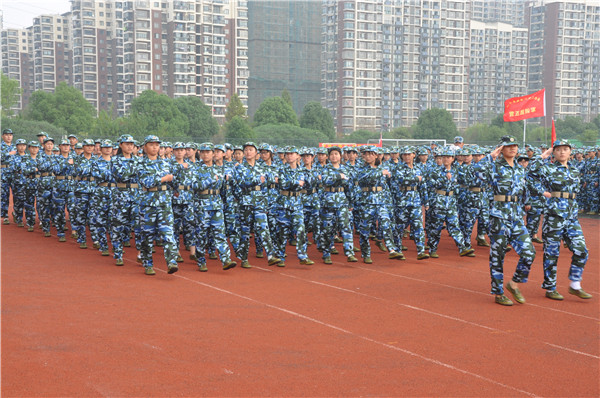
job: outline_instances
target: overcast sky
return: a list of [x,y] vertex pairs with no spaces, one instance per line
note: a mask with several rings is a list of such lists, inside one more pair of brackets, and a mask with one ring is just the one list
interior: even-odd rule
[[70,2],[67,0],[0,0],[0,9],[3,15],[3,28],[24,28],[32,25],[33,18],[43,14],[61,14],[70,11]]

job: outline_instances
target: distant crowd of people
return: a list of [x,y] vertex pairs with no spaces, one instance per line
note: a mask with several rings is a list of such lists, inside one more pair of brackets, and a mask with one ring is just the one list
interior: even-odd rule
[[[13,222],[33,233],[37,219],[45,237],[51,237],[51,227],[55,227],[59,242],[66,242],[67,220],[80,248],[87,249],[87,229],[95,248],[109,257],[109,238],[116,265],[123,265],[124,247],[130,247],[132,237],[146,275],[154,275],[152,254],[154,245],[163,246],[169,273],[175,273],[183,260],[180,241],[202,272],[207,271],[206,257],[220,258],[224,271],[236,266],[230,247],[243,268],[250,268],[249,255],[252,232],[257,257],[267,256],[268,264],[284,268],[288,246],[294,246],[300,265],[313,265],[306,248],[313,243],[322,254],[322,262],[330,265],[339,243],[348,262],[356,262],[358,253],[364,263],[372,264],[371,241],[391,259],[405,260],[405,237],[414,241],[418,260],[437,258],[442,229],[446,229],[458,248],[458,256],[475,257],[471,239],[477,223],[475,243],[489,248],[491,291],[499,305],[514,305],[504,293],[505,287],[519,304],[526,302],[517,284],[526,282],[536,253],[533,243],[543,244],[544,283],[545,296],[556,301],[565,299],[556,289],[556,271],[561,242],[572,252],[569,293],[585,300],[593,297],[581,288],[582,273],[589,254],[578,218],[578,213],[598,214],[600,191],[600,147],[575,149],[565,139],[554,142],[551,148],[519,147],[515,137],[505,136],[496,148],[464,144],[462,137],[456,137],[452,146],[408,146],[396,147],[354,146],[322,148],[277,147],[249,142],[241,146],[166,142],[151,134],[140,144],[130,135],[122,135],[118,141],[85,139],[80,143],[74,134],[58,142],[44,133],[38,134],[38,141],[14,140],[11,129],[2,130],[1,178],[2,182],[1,219],[9,225],[9,198],[12,192]],[[520,258],[511,280],[504,284],[504,256],[512,247]],[[537,236],[543,214],[541,239]],[[355,232],[358,236],[359,248],[354,245]]]

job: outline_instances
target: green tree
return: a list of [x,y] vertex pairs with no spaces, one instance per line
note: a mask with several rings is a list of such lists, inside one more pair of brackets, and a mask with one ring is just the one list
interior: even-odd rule
[[85,99],[80,91],[73,87],[68,86],[65,82],[61,82],[56,87],[54,92],[50,93],[42,91],[37,91],[32,94],[27,108],[24,113],[25,118],[28,120],[46,121],[56,126],[64,128],[69,133],[76,134],[87,131],[92,131],[94,126],[96,111],[92,105]]
[[271,97],[265,99],[260,105],[254,116],[254,122],[256,126],[267,124],[291,124],[297,126],[299,125],[297,116],[291,106],[280,97]]
[[213,137],[219,132],[219,126],[217,121],[212,115],[210,107],[204,104],[202,100],[198,97],[192,96],[184,96],[174,100],[175,104],[181,113],[187,117],[189,126],[186,135],[195,139],[200,142],[211,141]]
[[594,129],[586,129],[585,131],[578,136],[577,137],[578,140],[588,145],[596,145],[600,137],[600,134],[598,130]]
[[326,109],[322,107],[320,103],[315,101],[311,101],[305,105],[299,122],[301,127],[303,128],[321,131],[331,140],[335,139],[335,132],[333,119],[330,112]]
[[423,111],[417,121],[414,131],[415,131],[414,138],[421,139],[445,139],[448,141],[452,140],[459,133],[453,120],[452,114],[444,109],[434,108]]
[[25,120],[21,118],[14,118],[2,117],[0,122],[2,129],[7,128],[12,129],[15,135],[15,139],[20,138],[26,139],[28,142],[33,140],[37,142],[36,134],[42,131],[46,133],[50,136],[56,139],[66,138],[67,134],[66,130],[60,127],[55,126],[45,121],[35,121]]
[[244,143],[255,139],[255,133],[245,120],[239,116],[235,116],[230,122],[226,124],[225,130],[225,137],[226,141],[234,145],[240,145]]
[[295,125],[287,124],[266,124],[255,128],[256,138],[257,142],[266,142],[270,144],[281,146],[286,145],[305,146],[316,147],[320,143],[329,141],[328,136],[323,132],[312,129],[306,129]]
[[501,137],[508,133],[500,127],[493,125],[487,125],[482,123],[478,123],[478,124],[471,126],[465,130],[463,136],[467,144],[494,145],[498,143]]
[[413,128],[405,127],[397,127],[392,130],[389,134],[384,134],[385,136],[389,135],[389,138],[398,139],[409,139],[414,138],[414,133],[412,129]]
[[585,124],[581,117],[568,116],[563,119],[559,119],[555,120],[555,125],[558,137],[569,139],[570,138],[574,138],[580,134],[583,133],[586,128]]
[[292,100],[291,95],[287,88],[284,88],[284,90],[282,92],[281,98],[293,108],[293,104]]
[[504,130],[505,134],[512,135],[517,137],[522,136],[524,125],[524,121],[510,122],[504,122],[503,115],[504,114],[500,114],[491,120],[491,126],[496,126]]
[[375,139],[379,139],[380,137],[379,133],[374,132],[367,130],[357,130],[348,135],[342,138],[342,142],[361,143],[367,143],[369,139],[373,140]]
[[156,134],[170,140],[186,138],[189,130],[189,122],[187,118],[179,109],[175,104],[173,99],[164,94],[159,94],[151,90],[146,90],[139,96],[132,100],[128,126],[131,130],[143,134]]
[[113,118],[110,113],[105,110],[101,110],[95,123],[94,128],[90,136],[96,138],[109,138],[114,140],[120,136],[120,130],[119,121]]
[[0,93],[2,112],[2,116],[13,116],[13,111],[11,108],[18,103],[22,90],[19,86],[19,81],[15,79],[12,79],[3,73],[0,72],[1,79],[0,82]]
[[230,122],[236,115],[242,118],[246,118],[246,110],[244,106],[237,93],[234,93],[231,98],[226,108],[225,118],[226,122]]

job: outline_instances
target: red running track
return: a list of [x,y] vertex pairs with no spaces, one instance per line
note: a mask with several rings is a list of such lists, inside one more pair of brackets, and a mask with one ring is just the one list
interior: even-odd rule
[[[312,266],[300,266],[293,247],[288,248],[287,268],[268,267],[265,260],[250,258],[254,268],[222,271],[218,260],[208,260],[208,273],[199,273],[188,257],[176,274],[168,275],[160,247],[155,255],[156,277],[145,276],[136,261],[134,248],[126,249],[125,267],[115,267],[113,257],[102,257],[95,249],[81,250],[72,239],[60,244],[55,236],[45,239],[38,228],[33,234],[13,224],[2,226],[2,396],[400,396],[554,396],[599,397],[599,219],[581,219],[590,252],[582,286],[595,298],[585,301],[568,294],[569,253],[565,248],[559,262],[558,289],[566,298],[562,303],[546,299],[542,288],[542,248],[540,244],[529,282],[522,289],[528,304],[505,307],[493,304],[486,249],[477,247],[476,258],[462,258],[445,232],[436,258],[417,262],[414,244],[408,240],[407,261],[390,260],[374,247],[374,264],[347,263],[344,256],[334,256],[334,265],[324,265],[313,245],[308,253],[317,263]],[[518,259],[513,251],[507,255],[505,267],[511,276]]]

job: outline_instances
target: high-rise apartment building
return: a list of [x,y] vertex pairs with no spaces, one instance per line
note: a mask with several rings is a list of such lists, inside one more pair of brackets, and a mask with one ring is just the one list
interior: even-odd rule
[[58,84],[63,81],[72,84],[72,51],[70,47],[70,29],[71,24],[70,13],[66,13],[62,15],[44,15],[34,18],[32,28],[32,52],[34,90],[38,90],[53,91]]
[[528,73],[528,86],[530,92],[546,88],[546,112],[549,117],[562,118],[569,116],[579,116],[588,121],[600,113],[600,4],[594,0],[569,0],[567,1],[550,1],[534,4],[529,13],[529,39],[530,43]]
[[527,5],[527,0],[472,0],[472,13],[471,18],[474,20],[484,22],[501,22],[516,26],[517,27],[525,27],[525,16]]
[[285,88],[289,91],[294,109],[300,115],[304,107],[310,101],[320,101],[321,49],[321,32],[322,4],[316,1],[282,0],[248,0],[248,53],[249,71],[248,88],[249,94],[248,113],[252,116],[265,98],[279,96]]
[[512,97],[525,95],[527,91],[527,79],[528,30],[524,28],[498,22],[490,22],[470,21],[470,53],[469,57],[470,65],[469,71],[468,124],[482,123],[488,123],[499,114],[504,113],[504,101]]
[[116,78],[114,69],[115,65],[113,57],[113,23],[114,12],[112,1],[102,0],[97,1],[87,0],[73,0],[71,7],[72,18],[73,86],[81,91],[86,99],[98,110],[114,110],[113,97],[116,93],[113,89],[113,83]]
[[33,69],[33,65],[31,62],[32,29],[6,29],[1,32],[2,72],[11,79],[19,81],[22,93],[17,104],[13,107],[13,111],[17,112],[25,108],[28,102],[29,97],[34,90]]

